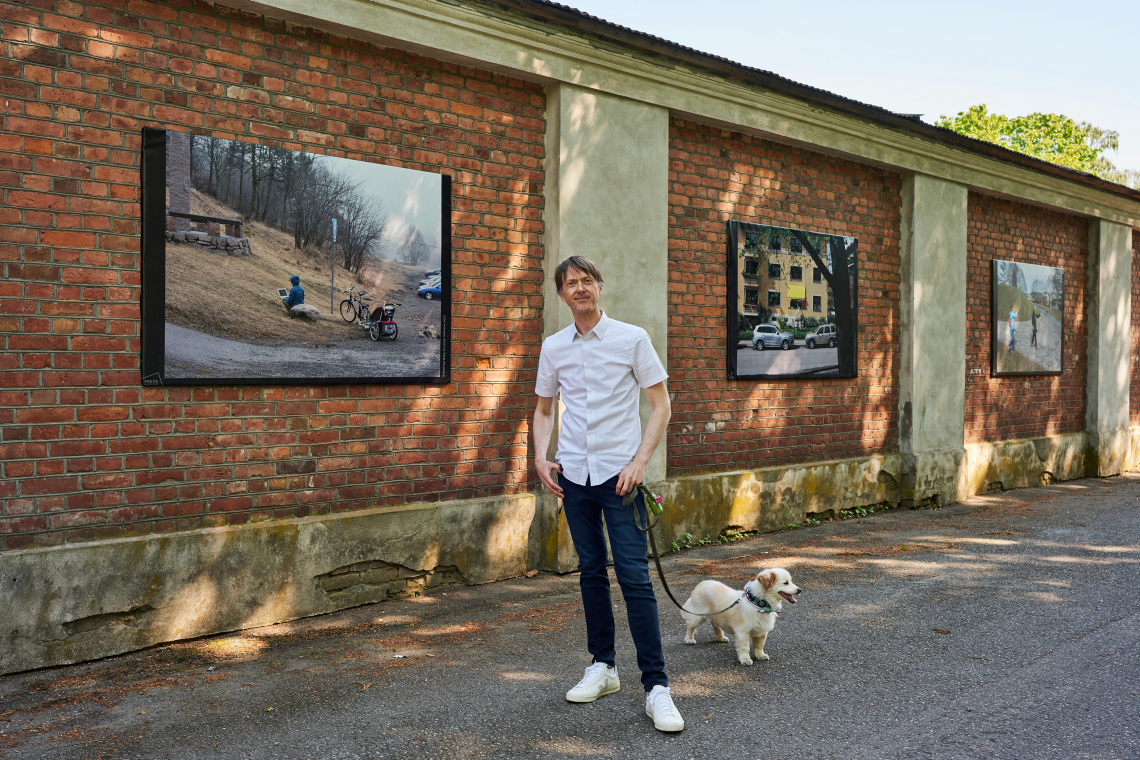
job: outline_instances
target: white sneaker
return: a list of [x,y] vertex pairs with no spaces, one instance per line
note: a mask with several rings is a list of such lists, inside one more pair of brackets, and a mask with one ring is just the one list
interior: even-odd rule
[[647,694],[646,707],[646,712],[653,720],[656,729],[666,732],[675,732],[683,730],[685,724],[683,719],[672,701],[669,688],[657,685]]
[[620,689],[620,683],[615,668],[609,666],[604,663],[594,663],[586,669],[583,677],[579,683],[566,693],[566,701],[578,703],[589,703],[602,696],[616,692]]

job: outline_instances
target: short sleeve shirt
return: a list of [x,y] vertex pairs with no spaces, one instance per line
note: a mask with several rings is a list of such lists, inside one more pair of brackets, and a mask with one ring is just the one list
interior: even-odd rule
[[588,476],[591,484],[598,485],[615,476],[631,462],[641,442],[639,407],[640,390],[667,380],[667,375],[645,329],[611,319],[604,314],[590,333],[580,336],[574,324],[545,339],[541,351],[536,383],[536,395],[549,398],[561,392],[563,409],[556,461],[561,465],[564,476],[578,485],[585,485]]

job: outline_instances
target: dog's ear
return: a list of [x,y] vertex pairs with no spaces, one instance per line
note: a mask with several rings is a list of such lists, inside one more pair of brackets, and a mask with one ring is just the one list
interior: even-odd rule
[[765,591],[769,590],[773,587],[777,580],[776,573],[771,569],[761,571],[757,576],[757,579],[761,584]]

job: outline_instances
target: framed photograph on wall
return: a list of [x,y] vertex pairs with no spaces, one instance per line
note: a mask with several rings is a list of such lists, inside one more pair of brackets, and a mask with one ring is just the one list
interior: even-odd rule
[[732,221],[727,224],[728,329],[727,352],[728,378],[742,380],[857,377],[858,295],[858,241],[854,238],[762,224]]
[[1046,375],[1061,374],[1063,369],[1064,303],[1064,270],[1061,268],[992,259],[991,375]]
[[449,176],[270,146],[150,128],[142,130],[142,381],[144,385],[231,385],[238,384],[449,383],[451,193]]

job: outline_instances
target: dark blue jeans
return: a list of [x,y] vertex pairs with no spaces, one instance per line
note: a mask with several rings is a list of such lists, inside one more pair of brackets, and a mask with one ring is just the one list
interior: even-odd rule
[[[603,513],[613,556],[615,573],[625,601],[629,626],[636,649],[642,684],[647,692],[657,685],[667,686],[660,634],[657,601],[650,581],[647,557],[647,538],[634,524],[634,507],[622,505],[622,497],[616,494],[617,475],[600,485],[576,485],[560,474],[559,483],[564,492],[563,502],[568,525],[579,557],[580,583],[587,627],[588,649],[595,661],[615,665],[615,628],[603,528]],[[643,497],[638,493],[636,504],[639,519],[644,527],[646,516]]]

